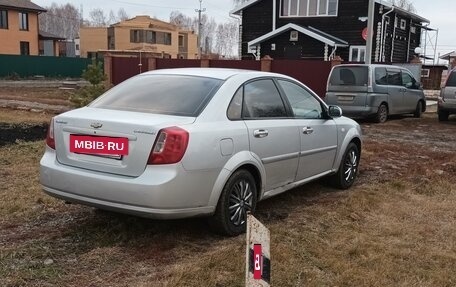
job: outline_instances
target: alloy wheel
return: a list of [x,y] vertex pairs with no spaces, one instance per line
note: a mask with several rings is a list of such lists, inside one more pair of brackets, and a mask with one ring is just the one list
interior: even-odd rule
[[247,213],[252,211],[253,201],[253,192],[249,182],[245,179],[241,179],[237,182],[236,182],[232,188],[229,199],[229,217],[232,224],[236,226],[242,226],[246,221],[247,217]]
[[353,150],[350,150],[346,157],[344,164],[344,178],[347,183],[349,183],[353,181],[357,173],[358,165],[358,157],[356,151],[352,149]]

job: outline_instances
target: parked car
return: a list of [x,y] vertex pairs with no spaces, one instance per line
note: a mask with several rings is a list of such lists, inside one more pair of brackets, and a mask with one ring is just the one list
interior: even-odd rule
[[407,69],[401,67],[385,65],[345,64],[333,67],[328,80],[325,102],[330,105],[339,105],[343,111],[344,115],[354,118],[373,118],[376,122],[381,123],[385,122],[389,115],[412,113],[415,117],[419,118],[426,109],[426,101],[425,96],[420,84]]
[[343,189],[349,188],[357,176],[361,150],[361,128],[352,120],[341,116],[340,108],[327,105],[305,86],[292,78],[278,74],[242,70],[194,68],[159,70],[138,75],[111,89],[86,107],[64,113],[55,117],[51,122],[46,141],[47,147],[40,163],[40,180],[45,192],[52,196],[68,201],[114,211],[161,219],[208,216],[210,224],[215,230],[227,235],[237,235],[245,230],[247,212],[254,212],[257,202],[313,180],[326,176],[335,185]]
[[447,121],[450,114],[456,114],[456,71],[454,68],[449,74],[446,82],[443,88],[442,87],[440,96],[438,100],[438,115],[439,121]]

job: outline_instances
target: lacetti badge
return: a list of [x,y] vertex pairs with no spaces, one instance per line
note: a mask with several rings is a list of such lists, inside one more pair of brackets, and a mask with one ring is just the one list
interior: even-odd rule
[[114,155],[119,156],[128,155],[128,138],[120,138],[104,137],[92,136],[74,135],[70,135],[70,152],[75,153],[87,154],[98,155]]

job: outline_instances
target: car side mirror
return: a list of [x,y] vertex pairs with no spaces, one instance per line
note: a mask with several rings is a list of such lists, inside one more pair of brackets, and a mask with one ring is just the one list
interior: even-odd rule
[[342,115],[342,109],[340,107],[336,106],[329,106],[328,115],[333,118],[341,117]]

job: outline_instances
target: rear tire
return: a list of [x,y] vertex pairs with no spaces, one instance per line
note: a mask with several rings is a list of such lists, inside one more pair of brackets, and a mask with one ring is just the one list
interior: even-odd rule
[[417,104],[414,114],[414,117],[417,118],[421,118],[422,113],[423,109],[423,104],[420,100]]
[[442,111],[438,111],[438,117],[439,121],[448,121],[449,117],[449,112]]
[[343,156],[338,170],[336,174],[335,174],[330,178],[330,182],[334,187],[345,190],[352,186],[358,174],[359,170],[360,152],[356,144],[352,142],[348,146]]
[[386,104],[381,104],[378,109],[375,118],[375,122],[380,123],[385,123],[388,117],[388,106],[387,108]]
[[212,230],[220,234],[230,236],[235,236],[245,232],[246,231],[247,211],[252,213],[255,211],[257,199],[257,191],[254,178],[248,170],[240,169],[231,175],[223,189],[214,215],[209,220],[209,224]]

